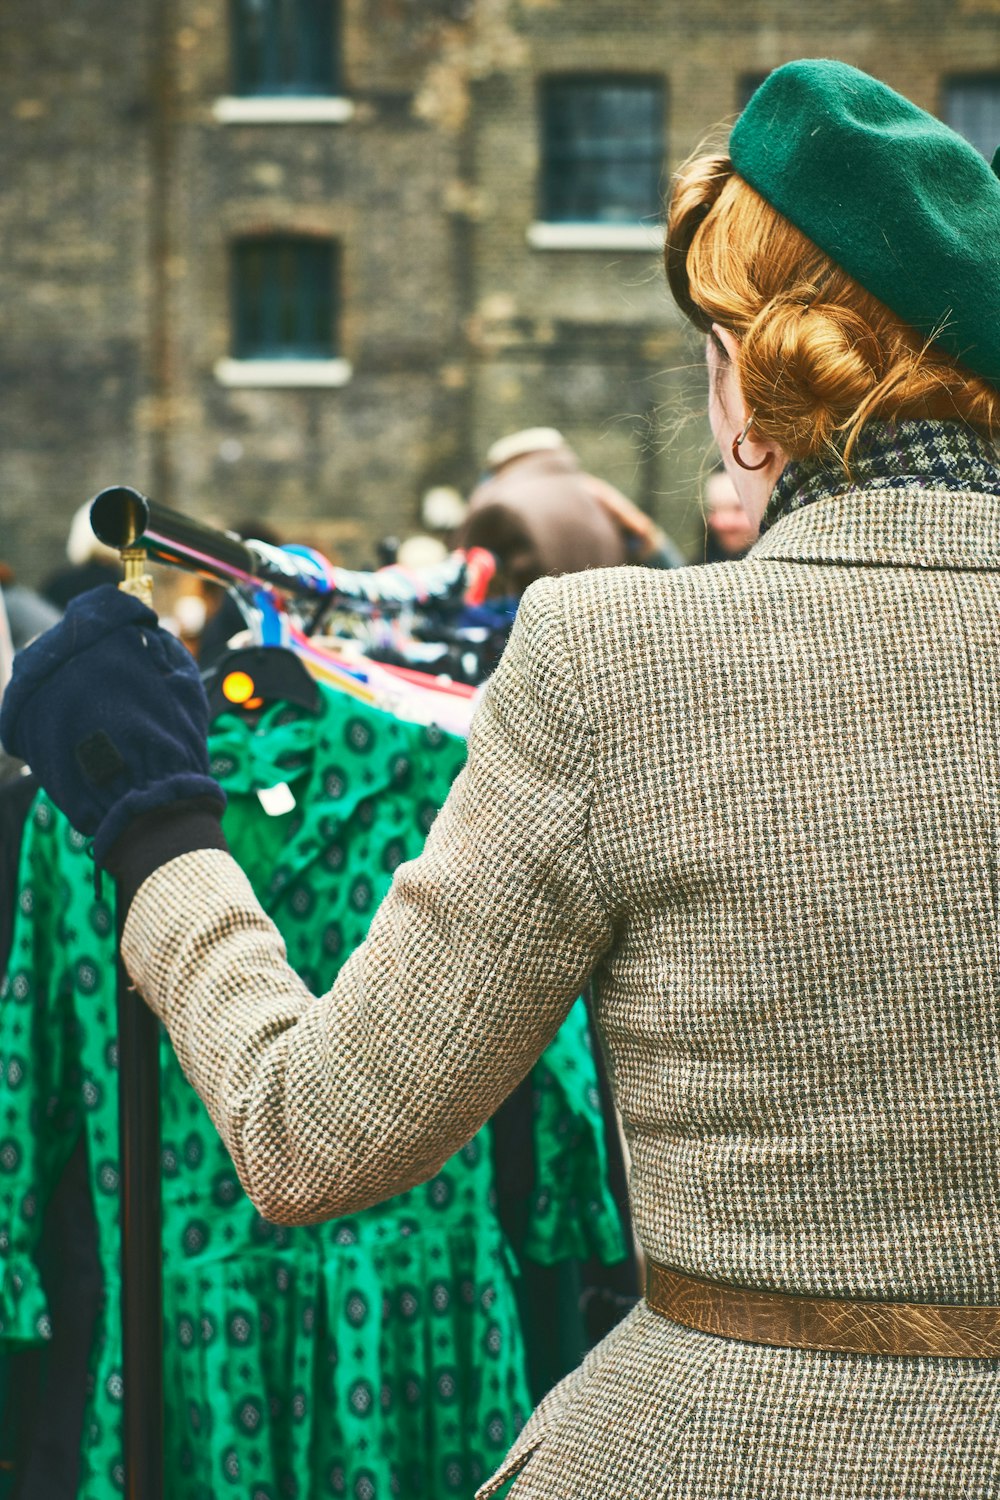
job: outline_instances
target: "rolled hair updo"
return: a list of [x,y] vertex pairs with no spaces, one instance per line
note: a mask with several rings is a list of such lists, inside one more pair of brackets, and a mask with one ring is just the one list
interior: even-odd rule
[[698,329],[709,334],[713,322],[732,332],[741,344],[736,373],[749,411],[754,413],[752,435],[776,443],[793,459],[836,455],[846,466],[861,430],[867,422],[930,418],[962,421],[995,442],[1000,432],[1000,391],[962,367],[926,337],[910,327],[861,286],[735,173],[727,155],[698,155],[679,171],[670,199],[665,254],[667,279],[679,308]]

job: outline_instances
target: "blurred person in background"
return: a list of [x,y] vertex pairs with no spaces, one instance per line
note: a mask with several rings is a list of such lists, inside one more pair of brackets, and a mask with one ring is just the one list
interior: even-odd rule
[[445,560],[448,555],[448,549],[444,542],[438,537],[424,533],[417,533],[405,538],[397,547],[393,563],[403,569],[418,572],[433,568]]
[[61,613],[73,597],[106,583],[117,584],[124,575],[117,551],[101,542],[93,532],[90,522],[91,501],[87,501],[73,515],[66,546],[68,565],[50,574],[41,585],[40,593]]
[[556,429],[541,427],[518,431],[495,442],[487,452],[485,475],[470,497],[467,515],[458,534],[462,547],[481,546],[497,555],[500,565],[494,592],[519,598],[536,579],[636,561],[650,567],[677,567],[684,561],[662,531],[637,507],[609,483],[584,472],[575,453]]
[[0,591],[0,698],[10,678],[13,664],[13,643],[2,593]]
[[15,653],[26,646],[39,635],[46,631],[59,620],[61,611],[35,590],[17,582],[13,570],[5,563],[0,560],[0,594],[3,600],[12,648]]
[[[11,674],[13,665],[14,649],[2,593],[0,590],[0,701]],[[19,774],[21,762],[10,756],[0,746],[0,785]]]
[[705,535],[703,561],[708,563],[735,561],[745,557],[757,536],[759,527],[750,518],[742,502],[732,479],[723,467],[719,466],[708,475],[704,491]]
[[[117,595],[115,630],[91,604],[19,658],[0,722],[7,746],[26,757],[120,883],[125,965],[163,1023],[263,1214],[298,1224],[346,1213],[424,1179],[484,1121],[531,1067],[589,975],[597,976],[597,1016],[630,1146],[632,1213],[647,1260],[646,1299],[542,1403],[481,1495],[534,1500],[873,1500],[873,1496],[952,1500],[995,1494],[1000,1466],[1000,1025],[996,879],[1000,724],[1000,180],[967,141],[872,77],[827,59],[778,67],[750,98],[723,153],[693,159],[673,184],[666,236],[667,279],[679,308],[706,338],[711,431],[761,540],[738,565],[669,571],[595,568],[532,586],[474,721],[467,763],[418,858],[401,866],[366,938],[324,998],[305,989],[224,841],[204,743],[204,711],[177,647],[138,603]],[[85,775],[90,736],[123,765],[116,791]],[[169,669],[151,674],[152,640]]]
[[439,537],[448,544],[465,519],[468,508],[468,502],[456,488],[446,485],[435,485],[424,492],[420,504],[420,514],[424,529],[428,532]]

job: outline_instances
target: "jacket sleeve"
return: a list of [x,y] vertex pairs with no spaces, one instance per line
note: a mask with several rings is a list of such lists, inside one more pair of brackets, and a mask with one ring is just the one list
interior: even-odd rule
[[207,1105],[248,1193],[264,1216],[279,1222],[308,1223],[358,1210],[425,1179],[476,1132],[548,1044],[612,934],[591,875],[587,843],[595,748],[577,699],[558,606],[558,584],[544,579],[525,595],[509,646],[485,693],[473,726],[468,760],[418,859],[400,867],[364,943],[346,963],[329,995],[314,999],[286,963],[283,943],[230,855],[216,850],[185,853],[146,879],[132,904],[123,939],[124,960],[138,988],[166,1025],[185,1071]]

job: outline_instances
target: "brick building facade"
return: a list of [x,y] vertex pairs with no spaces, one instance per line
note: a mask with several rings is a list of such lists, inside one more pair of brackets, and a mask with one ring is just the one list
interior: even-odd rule
[[[833,55],[867,69],[971,133],[1000,133],[1000,0],[829,0],[823,6],[752,0],[236,0],[7,0],[0,14],[0,110],[8,142],[0,185],[0,553],[31,583],[58,561],[73,508],[105,483],[129,482],[191,513],[232,523],[253,516],[355,564],[370,560],[378,536],[419,530],[419,497],[432,484],[470,488],[489,441],[522,425],[559,425],[592,467],[638,499],[693,552],[699,539],[698,478],[707,450],[701,356],[668,304],[659,267],[655,207],[642,197],[722,119],[734,116],[753,81],[792,56]],[[600,140],[600,119],[633,120],[644,143]]]

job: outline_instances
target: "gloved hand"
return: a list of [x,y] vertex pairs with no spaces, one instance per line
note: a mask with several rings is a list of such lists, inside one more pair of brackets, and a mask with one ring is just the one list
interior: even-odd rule
[[10,753],[26,760],[46,791],[78,831],[92,837],[95,862],[104,865],[110,848],[135,818],[189,798],[209,798],[222,812],[226,795],[209,773],[207,751],[208,705],[196,665],[188,651],[158,625],[155,614],[137,599],[108,584],[72,599],[62,620],[15,657],[13,676],[0,706],[0,738]]

